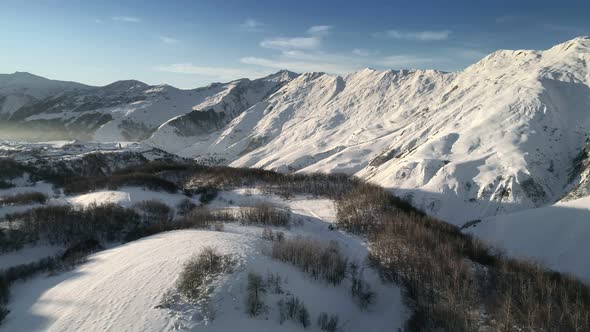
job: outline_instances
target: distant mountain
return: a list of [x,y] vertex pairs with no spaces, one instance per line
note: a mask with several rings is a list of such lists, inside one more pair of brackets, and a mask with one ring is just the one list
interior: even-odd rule
[[[296,74],[284,71],[256,80],[243,79],[192,90],[181,90],[168,86],[148,86],[138,81],[122,81],[103,87],[70,86],[45,98],[36,98],[19,108],[13,106],[6,121],[13,128],[39,133],[35,128],[52,128],[61,135],[102,141],[121,140],[143,141],[178,155],[195,158],[203,162],[272,169],[288,172],[345,172],[384,185],[429,213],[458,224],[471,220],[554,203],[566,197],[570,199],[587,195],[590,191],[590,163],[586,146],[590,132],[590,37],[580,37],[543,51],[524,50],[495,52],[460,72],[448,73],[430,70],[379,71],[367,69],[342,77],[319,73]],[[0,91],[5,91],[5,83],[0,83]]]
[[[118,81],[103,87],[91,87],[78,84],[48,80],[31,74],[15,73],[0,78],[0,102],[3,112],[4,137],[22,138],[39,140],[73,138],[102,141],[139,141],[149,138],[161,125],[179,135],[197,135],[202,131],[209,131],[220,128],[243,111],[266,97],[296,75],[284,70],[273,75],[255,80],[243,79],[225,83],[215,83],[203,88],[183,90],[166,85],[152,86],[134,80]],[[186,114],[187,118],[178,118]]]
[[84,91],[93,88],[79,83],[51,80],[25,72],[16,72],[12,74],[0,74],[0,119],[5,119],[9,118],[11,114],[22,107],[46,98],[65,93],[76,91]]

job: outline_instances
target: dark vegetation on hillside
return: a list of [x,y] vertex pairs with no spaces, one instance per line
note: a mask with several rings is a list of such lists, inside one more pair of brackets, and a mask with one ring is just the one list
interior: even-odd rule
[[[107,186],[136,185],[167,191],[183,191],[189,195],[206,189],[216,191],[246,186],[254,187],[289,198],[298,193],[335,199],[337,203],[337,225],[348,231],[366,235],[369,240],[372,264],[380,271],[384,279],[397,284],[402,288],[406,302],[413,312],[405,327],[409,331],[472,331],[484,327],[497,331],[590,331],[590,289],[583,283],[570,276],[550,271],[536,264],[508,258],[461,231],[454,226],[429,217],[381,188],[344,175],[304,174],[283,174],[257,169],[236,169],[228,167],[209,167],[187,163],[151,162],[143,165],[117,171],[114,177],[93,177],[54,181],[69,192],[86,192]],[[192,209],[176,220],[145,224],[135,210],[128,210],[108,206],[103,208],[95,207],[92,211],[43,207],[18,218],[25,221],[25,227],[14,234],[26,237],[44,236],[53,241],[78,241],[82,236],[129,240],[178,227],[203,227],[221,216],[216,216],[211,211]],[[5,245],[15,239],[0,232],[0,244]],[[5,161],[13,174],[19,173],[20,165]],[[223,220],[228,220],[240,217],[225,215]],[[81,217],[91,220],[81,226]]]
[[0,197],[0,205],[22,205],[38,203],[39,204],[44,204],[47,200],[47,196],[40,192],[24,192],[26,193],[21,193],[8,196]]

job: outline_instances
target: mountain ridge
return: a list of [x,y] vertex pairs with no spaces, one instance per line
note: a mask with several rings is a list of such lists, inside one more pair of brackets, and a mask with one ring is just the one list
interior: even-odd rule
[[[461,71],[448,73],[434,70],[376,70],[368,68],[343,76],[316,72],[299,74],[283,70],[260,79],[241,79],[190,90],[181,90],[166,85],[141,87],[138,93],[126,89],[123,95],[98,96],[75,95],[67,100],[76,108],[68,109],[61,100],[54,106],[41,105],[36,112],[25,113],[21,123],[66,122],[65,129],[81,127],[80,131],[93,133],[85,138],[102,141],[139,140],[185,157],[197,158],[200,162],[265,168],[287,172],[344,172],[378,183],[391,189],[427,212],[457,224],[490,216],[553,203],[568,195],[572,188],[585,193],[586,169],[574,166],[590,164],[577,161],[590,133],[590,69],[590,37],[578,37],[544,51],[524,50],[498,50]],[[137,85],[136,81],[124,81],[118,85]]]

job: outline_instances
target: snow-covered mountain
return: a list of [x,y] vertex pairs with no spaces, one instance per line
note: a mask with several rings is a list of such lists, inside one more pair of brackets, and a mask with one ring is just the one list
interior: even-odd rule
[[73,136],[102,141],[139,140],[185,157],[193,157],[204,162],[273,169],[288,172],[345,172],[380,184],[393,190],[427,212],[457,224],[494,215],[551,204],[564,198],[578,198],[590,191],[586,146],[590,127],[590,37],[580,37],[543,51],[521,50],[495,52],[460,72],[448,73],[430,70],[379,71],[367,69],[343,77],[319,73],[294,74],[284,71],[256,80],[239,80],[192,90],[181,90],[168,86],[150,86],[134,81],[116,82],[109,86],[58,94],[13,111],[10,119],[26,127],[50,124],[60,126]]
[[498,51],[460,72],[448,73],[427,70],[377,71],[368,69],[343,77],[317,73],[310,73],[299,76],[267,99],[244,112],[218,133],[184,150],[180,154],[225,161],[232,166],[260,167],[285,171],[346,172],[391,188],[428,212],[458,224],[474,219],[553,203],[567,194],[580,180],[578,163],[590,130],[590,37],[574,39],[545,51]]
[[51,80],[25,72],[16,72],[13,74],[0,74],[0,120],[6,119],[10,117],[12,113],[24,106],[29,105],[43,99],[57,95],[74,91],[85,91],[91,89],[91,87],[79,83]]

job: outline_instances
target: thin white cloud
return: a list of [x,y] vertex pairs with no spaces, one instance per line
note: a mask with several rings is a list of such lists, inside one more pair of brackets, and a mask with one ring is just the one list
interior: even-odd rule
[[333,27],[329,25],[317,25],[319,26],[314,26],[310,27],[307,31],[308,34],[313,35],[326,35],[330,33],[331,33]]
[[171,37],[165,36],[161,36],[157,37],[164,43],[167,44],[174,44],[179,42],[179,40]]
[[307,36],[285,37],[265,38],[259,45],[264,48],[279,50],[284,53],[296,50],[316,50],[320,49],[324,37],[330,34],[333,28],[332,26],[326,25],[311,26],[307,31]]
[[[281,69],[287,69],[299,72],[325,72],[335,74],[344,74],[353,72],[363,68],[373,66],[403,68],[415,68],[434,60],[428,58],[410,55],[379,56],[379,51],[357,48],[348,53],[334,53],[324,52],[322,42],[332,32],[332,27],[327,25],[311,26],[306,32],[307,36],[287,38],[283,37],[266,39],[259,43],[261,47],[277,50],[281,52],[274,56],[261,57],[257,56],[244,57],[239,60],[244,64],[276,70]],[[419,38],[423,40],[443,38],[434,32],[415,33],[411,38]],[[451,32],[445,32],[446,36]]]
[[408,40],[429,41],[437,41],[444,40],[448,39],[452,32],[451,30],[429,31],[408,31],[392,30],[388,30],[381,33],[377,33],[376,36],[379,37]]
[[317,36],[311,36],[309,37],[293,37],[291,38],[281,37],[264,39],[260,44],[261,47],[279,50],[309,50],[318,49],[321,45],[321,39]]
[[352,54],[356,55],[357,56],[366,57],[374,55],[378,53],[377,51],[368,49],[358,48],[356,48],[352,50]]
[[261,31],[265,25],[264,23],[254,19],[250,18],[247,18],[241,25],[240,23],[240,28],[246,31]]
[[141,19],[136,17],[130,16],[115,16],[110,18],[112,19],[112,20],[121,22],[132,23],[137,23],[141,22]]
[[261,77],[269,74],[273,71],[267,70],[252,70],[241,68],[220,67],[202,66],[197,66],[190,63],[181,63],[175,64],[157,66],[153,69],[157,71],[181,74],[189,74],[213,77],[224,80],[230,80],[247,77],[250,78]]
[[103,21],[100,19],[94,19],[93,21],[98,24],[101,24]]

